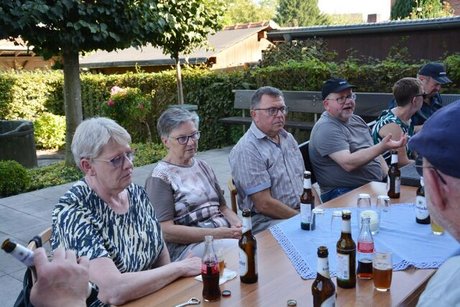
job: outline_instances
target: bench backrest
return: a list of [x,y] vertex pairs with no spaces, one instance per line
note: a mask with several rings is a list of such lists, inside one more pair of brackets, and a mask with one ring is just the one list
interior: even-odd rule
[[[322,102],[321,92],[317,91],[283,91],[285,102],[288,107],[290,112],[315,113],[322,113],[324,110]],[[365,117],[378,117],[382,111],[388,107],[389,103],[393,98],[392,93],[384,93],[356,92],[357,96],[355,114]],[[235,95],[234,104],[234,109],[250,109],[250,102],[255,90],[234,90]],[[460,99],[460,94],[442,94],[443,103],[448,104],[456,100]]]

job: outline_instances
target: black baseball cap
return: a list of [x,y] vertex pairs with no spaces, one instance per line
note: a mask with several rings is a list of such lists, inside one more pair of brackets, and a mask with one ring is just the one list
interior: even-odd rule
[[451,83],[452,81],[448,78],[443,64],[439,63],[429,63],[421,67],[421,68],[418,73],[420,75],[427,76],[431,77],[437,81],[438,83],[443,84]]
[[324,82],[323,86],[322,87],[322,97],[323,101],[330,93],[337,93],[350,88],[356,88],[356,86],[349,84],[345,79],[337,78],[331,78]]
[[427,159],[435,168],[448,175],[453,177],[460,178],[460,143],[457,138],[460,130],[460,99],[448,105],[441,108],[428,118],[424,124],[422,129],[412,137],[409,142],[409,148],[417,152],[421,156]]

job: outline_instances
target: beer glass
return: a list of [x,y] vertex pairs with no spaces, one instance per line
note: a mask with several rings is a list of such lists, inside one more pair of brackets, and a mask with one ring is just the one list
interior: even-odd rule
[[340,229],[342,221],[342,211],[340,210],[334,210],[331,215],[330,228],[330,232],[332,237],[339,236],[340,234]]
[[373,259],[373,280],[374,286],[376,290],[384,292],[389,290],[391,286],[392,276],[392,254],[389,252],[375,252]]
[[390,198],[386,195],[378,195],[376,205],[376,207],[378,215],[378,229],[380,229],[380,225],[381,223],[386,217],[389,211],[390,203]]
[[443,235],[444,231],[444,228],[438,224],[434,221],[433,217],[431,217],[430,221],[432,233],[435,235]]

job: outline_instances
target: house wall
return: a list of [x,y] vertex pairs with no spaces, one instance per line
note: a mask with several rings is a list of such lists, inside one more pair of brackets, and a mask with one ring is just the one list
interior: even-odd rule
[[0,70],[12,70],[10,69],[19,70],[26,70],[45,69],[49,69],[54,65],[55,61],[53,60],[45,60],[41,57],[35,56],[17,56],[19,57],[11,56],[0,56]]
[[242,67],[247,63],[251,63],[258,62],[262,57],[262,51],[263,51],[273,44],[265,38],[258,39],[257,34],[254,35],[231,47],[227,48],[221,52],[216,56],[216,63],[212,67],[212,69],[225,69],[229,67]]
[[399,32],[395,31],[391,32],[375,34],[344,35],[336,36],[329,36],[323,38],[327,45],[328,49],[335,50],[340,58],[346,58],[350,49],[354,49],[359,56],[379,58],[385,58],[394,46],[401,46],[407,48],[410,56],[413,60],[419,60],[423,59],[436,60],[444,56],[446,53],[451,54],[456,52],[460,52],[460,44],[458,29],[446,29],[442,30],[431,30],[421,31]]

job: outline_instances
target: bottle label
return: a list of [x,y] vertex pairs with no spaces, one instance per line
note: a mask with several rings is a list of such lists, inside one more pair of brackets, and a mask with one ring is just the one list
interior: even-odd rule
[[311,179],[307,178],[309,179],[304,178],[303,184],[303,188],[306,189],[311,189]]
[[349,220],[342,220],[342,227],[341,231],[344,233],[351,233],[351,221]]
[[[248,272],[248,257],[246,253],[243,249],[240,248],[239,251],[239,272],[240,276],[245,276]],[[256,265],[256,269],[257,271],[257,267]],[[255,258],[256,260],[256,257]]]
[[349,280],[350,278],[349,263],[350,265],[350,258],[348,254],[345,254],[337,253],[337,278],[344,280]]
[[396,177],[395,180],[395,193],[400,193],[401,179],[400,177]]
[[300,210],[301,222],[304,223],[308,224],[311,223],[312,215],[312,205],[307,203],[301,203],[300,206]]
[[252,230],[252,224],[251,217],[243,217],[242,224],[242,232],[243,234],[247,232],[248,231]]
[[201,268],[202,275],[203,274],[219,274],[219,265],[216,261],[215,263],[209,262],[203,262]]
[[326,278],[330,278],[328,258],[318,258],[318,262],[317,273],[321,275]]
[[421,220],[422,220],[426,219],[429,215],[429,213],[428,209],[426,205],[426,201],[425,197],[421,196],[416,196],[416,217]]
[[358,252],[363,253],[373,253],[374,251],[374,243],[372,242],[359,242],[358,240]]
[[391,164],[397,164],[398,162],[398,155],[396,154],[392,154],[391,157]]
[[335,307],[336,303],[336,297],[335,293],[328,298],[322,302],[320,306],[323,307]]

